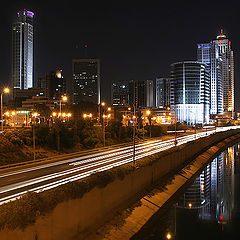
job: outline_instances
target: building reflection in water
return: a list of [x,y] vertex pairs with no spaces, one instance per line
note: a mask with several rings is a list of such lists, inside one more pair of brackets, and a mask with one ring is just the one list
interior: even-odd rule
[[225,151],[221,153],[221,154],[205,167],[199,177],[197,177],[193,184],[186,190],[178,204],[178,208],[193,209],[197,210],[198,218],[204,220],[215,220],[219,223],[225,224],[231,220],[232,211],[234,208],[234,188],[235,190],[234,174],[235,168],[238,168],[239,162],[238,160],[240,156],[240,144],[230,147]]
[[[235,146],[231,147],[224,151],[216,158],[211,161],[204,169],[194,182],[179,199],[175,199],[177,203],[162,209],[158,216],[147,226],[145,226],[145,230],[138,235],[133,239],[145,239],[149,240],[162,239],[167,239],[171,234],[171,239],[181,240],[196,239],[234,239],[234,234],[240,232],[238,231],[240,224],[240,193],[239,189],[240,177],[240,167],[239,163],[240,159],[240,144],[236,144]],[[235,217],[239,215],[239,219]]]

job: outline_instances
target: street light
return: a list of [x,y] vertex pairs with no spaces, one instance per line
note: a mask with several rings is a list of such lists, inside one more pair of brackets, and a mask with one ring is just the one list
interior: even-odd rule
[[[35,129],[35,124],[34,123],[32,124],[33,128],[33,146],[34,158],[34,162],[36,158],[36,144]],[[39,114],[36,112],[35,111],[32,115],[33,118],[34,116],[34,122],[36,122],[36,118]]]
[[[176,147],[177,143],[177,117],[176,110],[174,107],[173,109],[175,117],[175,141],[174,142]],[[169,107],[167,107],[167,110],[169,111],[172,109]]]
[[170,233],[169,232],[166,236],[167,239],[171,239],[172,237]]
[[7,94],[10,93],[10,89],[8,88],[4,88],[2,93],[1,94],[1,130],[3,133],[3,94]]
[[103,138],[103,144],[105,148],[106,137],[105,134],[105,118],[107,118],[107,115],[103,114],[102,118],[103,118],[102,124]]
[[61,100],[60,98],[60,115],[61,117],[62,108],[61,104],[62,106],[62,101],[66,102],[68,99],[68,97],[67,96],[63,96]]
[[149,134],[150,136],[149,137],[151,138],[151,134],[152,136],[151,131],[151,111],[149,110],[147,110],[146,113],[148,117],[149,125],[150,129]]
[[54,111],[52,114],[53,117],[56,117],[57,115],[56,111],[55,113]]
[[151,112],[150,110],[147,110],[146,113],[148,116],[152,113]]

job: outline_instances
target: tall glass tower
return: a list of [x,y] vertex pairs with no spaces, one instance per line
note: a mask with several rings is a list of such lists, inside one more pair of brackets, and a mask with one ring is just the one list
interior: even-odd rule
[[211,43],[198,44],[197,55],[197,60],[206,64],[207,66],[206,68],[208,72],[209,70],[210,76],[210,114],[214,115],[223,113],[223,89],[222,68],[222,59],[220,54],[219,51],[218,45],[215,43],[211,42]]
[[219,53],[222,59],[222,68],[223,88],[223,108],[224,112],[234,112],[234,60],[233,51],[231,47],[231,42],[223,32],[221,28],[221,33],[217,36],[216,40],[213,40],[213,43],[217,44],[217,45],[219,49]]
[[211,89],[210,112],[212,114],[221,114],[224,112],[233,115],[234,109],[234,62],[233,51],[231,47],[231,42],[223,32],[221,28],[221,33],[217,36],[215,40],[211,41],[210,43],[198,44],[197,56],[197,60],[206,64],[209,72],[210,72],[210,91]]
[[33,21],[34,13],[25,9],[17,13],[17,22],[13,23],[12,28],[12,84],[13,90],[18,89],[20,90],[32,88],[33,86]]

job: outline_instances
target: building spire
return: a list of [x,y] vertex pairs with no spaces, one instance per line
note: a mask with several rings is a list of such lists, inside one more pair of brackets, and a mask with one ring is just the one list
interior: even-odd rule
[[217,39],[222,38],[227,38],[223,31],[223,28],[221,28],[220,31],[220,33],[217,37]]

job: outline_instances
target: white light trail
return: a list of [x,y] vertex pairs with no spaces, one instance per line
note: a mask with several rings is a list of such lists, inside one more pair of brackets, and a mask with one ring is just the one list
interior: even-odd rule
[[[73,168],[55,173],[50,174],[14,184],[8,185],[0,188],[0,194],[5,193],[13,191],[19,189],[21,192],[12,194],[6,197],[0,198],[0,204],[11,201],[17,199],[24,194],[29,191],[39,192],[54,188],[61,185],[84,178],[94,173],[108,170],[108,169],[128,163],[132,162],[132,146],[131,146],[110,150],[105,152],[101,152],[97,153],[66,160],[60,161],[61,162],[47,164],[36,167],[32,167],[28,169],[24,169],[10,173],[0,175],[1,178],[13,175],[41,169],[45,167],[55,166],[60,164],[64,164],[68,163]],[[142,143],[136,145],[136,160],[140,159],[147,156],[166,150],[175,146],[175,139],[167,140],[166,141],[158,140]],[[218,128],[215,130],[189,135],[177,138],[177,146],[199,138],[205,137],[216,132],[226,131],[227,130],[239,128],[235,126],[234,127],[222,128]],[[20,190],[32,185],[32,187],[27,190]],[[55,181],[48,183],[43,183],[51,180]],[[55,178],[61,178],[59,177],[65,177],[62,179],[58,180]],[[33,186],[37,184],[43,184],[40,186]],[[71,174],[75,174],[72,176],[67,176]],[[78,173],[83,170],[85,172]]]

